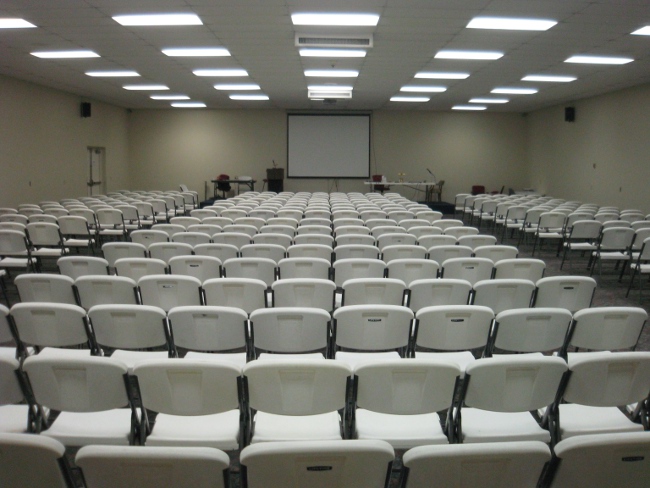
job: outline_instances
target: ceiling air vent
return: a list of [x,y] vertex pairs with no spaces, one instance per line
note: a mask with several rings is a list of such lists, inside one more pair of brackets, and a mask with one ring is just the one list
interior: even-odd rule
[[352,48],[369,48],[373,47],[373,40],[372,36],[348,36],[344,37],[322,36],[310,36],[297,34],[295,38],[295,45],[301,47],[329,47]]

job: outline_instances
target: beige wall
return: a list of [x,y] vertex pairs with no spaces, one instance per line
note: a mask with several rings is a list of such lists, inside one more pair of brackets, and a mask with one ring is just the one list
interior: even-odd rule
[[107,191],[128,186],[128,139],[126,117],[126,110],[102,103],[92,101],[92,117],[80,118],[80,97],[5,77],[0,76],[0,206],[14,207],[19,204],[87,195],[88,146],[106,147],[106,175]]
[[[234,176],[249,175],[261,182],[273,160],[281,167],[286,167],[286,112],[278,110],[220,111],[216,110],[135,110],[129,117],[130,157],[132,173],[132,188],[154,189],[158,188],[175,189],[179,183],[185,183],[203,195],[204,182],[222,173]],[[377,111],[373,115],[373,159],[372,172],[384,174],[390,179],[397,180],[399,172],[405,172],[407,180],[422,181],[430,178],[425,168],[430,168],[438,178],[446,181],[444,195],[448,201],[458,192],[469,191],[472,184],[483,184],[490,190],[511,186],[516,188],[525,186],[528,180],[525,163],[526,147],[525,119],[517,114],[457,114],[422,112]],[[285,191],[366,191],[367,187],[359,180],[319,180],[285,179]],[[414,190],[394,187],[410,198],[422,198]]]
[[528,159],[531,170],[531,186],[542,192],[561,198],[593,202],[602,205],[615,205],[621,208],[637,208],[650,213],[647,185],[650,178],[650,84],[576,102],[576,120],[572,123],[564,122],[564,106],[554,107],[531,114],[528,118]]

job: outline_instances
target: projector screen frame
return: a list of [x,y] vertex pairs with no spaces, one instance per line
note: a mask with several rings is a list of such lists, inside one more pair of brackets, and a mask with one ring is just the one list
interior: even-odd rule
[[[312,112],[287,112],[287,179],[314,179],[337,180],[341,179],[358,180],[369,180],[372,169],[372,112],[336,112],[332,113]],[[307,174],[303,175],[292,175],[290,163],[292,151],[291,150],[291,117],[317,117],[321,118],[334,117],[348,117],[361,118],[365,120],[367,124],[367,166],[364,161],[363,172],[365,174],[351,175],[330,174],[324,175]]]

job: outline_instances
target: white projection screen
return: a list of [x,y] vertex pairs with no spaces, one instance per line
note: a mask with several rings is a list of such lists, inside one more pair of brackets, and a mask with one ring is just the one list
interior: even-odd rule
[[370,178],[370,114],[358,115],[288,114],[288,145],[287,178]]

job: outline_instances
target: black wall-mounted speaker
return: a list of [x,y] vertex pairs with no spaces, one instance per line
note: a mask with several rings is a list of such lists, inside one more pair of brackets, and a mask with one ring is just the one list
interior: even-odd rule
[[575,107],[565,107],[565,121],[568,122],[573,122],[575,121],[576,111]]
[[82,118],[86,118],[91,117],[91,103],[87,102],[82,102],[80,105],[80,114]]

